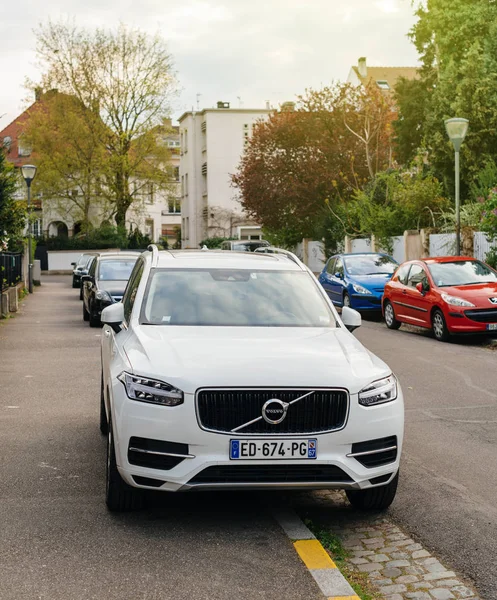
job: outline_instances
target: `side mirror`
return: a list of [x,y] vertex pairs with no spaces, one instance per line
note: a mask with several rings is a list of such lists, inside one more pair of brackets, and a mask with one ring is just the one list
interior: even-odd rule
[[110,326],[116,333],[120,331],[120,327],[124,320],[124,307],[122,301],[114,304],[110,305],[103,309],[101,316],[101,322]]
[[356,329],[361,326],[362,318],[359,312],[349,307],[344,306],[342,309],[341,318],[344,325],[351,333]]
[[90,275],[84,275],[81,277],[81,281],[83,282],[87,281],[91,281],[92,280],[92,276]]
[[71,266],[75,267],[76,266],[76,262],[71,262],[71,264],[70,262]]
[[430,288],[428,283],[424,282],[420,282],[416,284],[416,289],[421,293],[419,294],[425,295],[426,292],[429,291]]
[[335,275],[335,277],[339,279],[343,279],[343,274],[339,272],[336,272]]

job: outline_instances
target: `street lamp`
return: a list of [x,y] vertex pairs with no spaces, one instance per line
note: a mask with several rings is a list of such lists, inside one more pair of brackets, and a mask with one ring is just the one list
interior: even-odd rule
[[459,151],[468,129],[469,121],[463,118],[452,118],[445,121],[446,130],[449,137],[453,144],[455,151],[455,198],[456,220],[456,252],[459,257],[461,253],[460,232],[460,170]]
[[25,165],[21,167],[22,174],[27,186],[27,198],[28,220],[28,287],[29,293],[33,293],[33,278],[31,258],[31,245],[32,233],[30,213],[31,203],[31,184],[36,174],[37,167],[33,165]]

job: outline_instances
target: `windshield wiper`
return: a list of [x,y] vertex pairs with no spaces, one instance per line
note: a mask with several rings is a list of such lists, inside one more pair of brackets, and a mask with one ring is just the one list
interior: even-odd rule
[[470,282],[457,284],[451,284],[455,287],[471,285],[483,284],[488,283],[494,283],[491,281],[478,281],[474,282]]
[[367,273],[364,275],[384,275],[382,274],[388,275],[392,275],[392,273],[390,272],[374,272],[372,273]]

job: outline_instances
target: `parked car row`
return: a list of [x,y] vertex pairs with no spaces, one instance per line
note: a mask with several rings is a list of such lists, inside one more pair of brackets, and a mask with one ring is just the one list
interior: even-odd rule
[[73,276],[73,287],[80,287],[80,298],[83,302],[83,320],[88,322],[91,327],[101,327],[101,313],[105,307],[121,301],[132,270],[139,255],[137,252],[110,252],[108,253],[87,253],[83,254],[77,264],[73,263],[74,267]]
[[470,257],[439,257],[408,261],[400,265],[390,256],[380,253],[364,253],[360,254],[342,254],[331,257],[326,263],[319,277],[320,282],[336,307],[351,307],[357,310],[382,312],[388,329],[397,329],[404,323],[430,329],[438,341],[449,341],[452,335],[471,334],[497,334],[497,272],[485,263]]

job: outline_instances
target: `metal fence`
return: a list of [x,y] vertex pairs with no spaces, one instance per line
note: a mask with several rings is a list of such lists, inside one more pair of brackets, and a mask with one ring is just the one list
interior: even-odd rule
[[22,280],[22,254],[20,253],[0,252],[0,289],[3,290],[18,283]]

